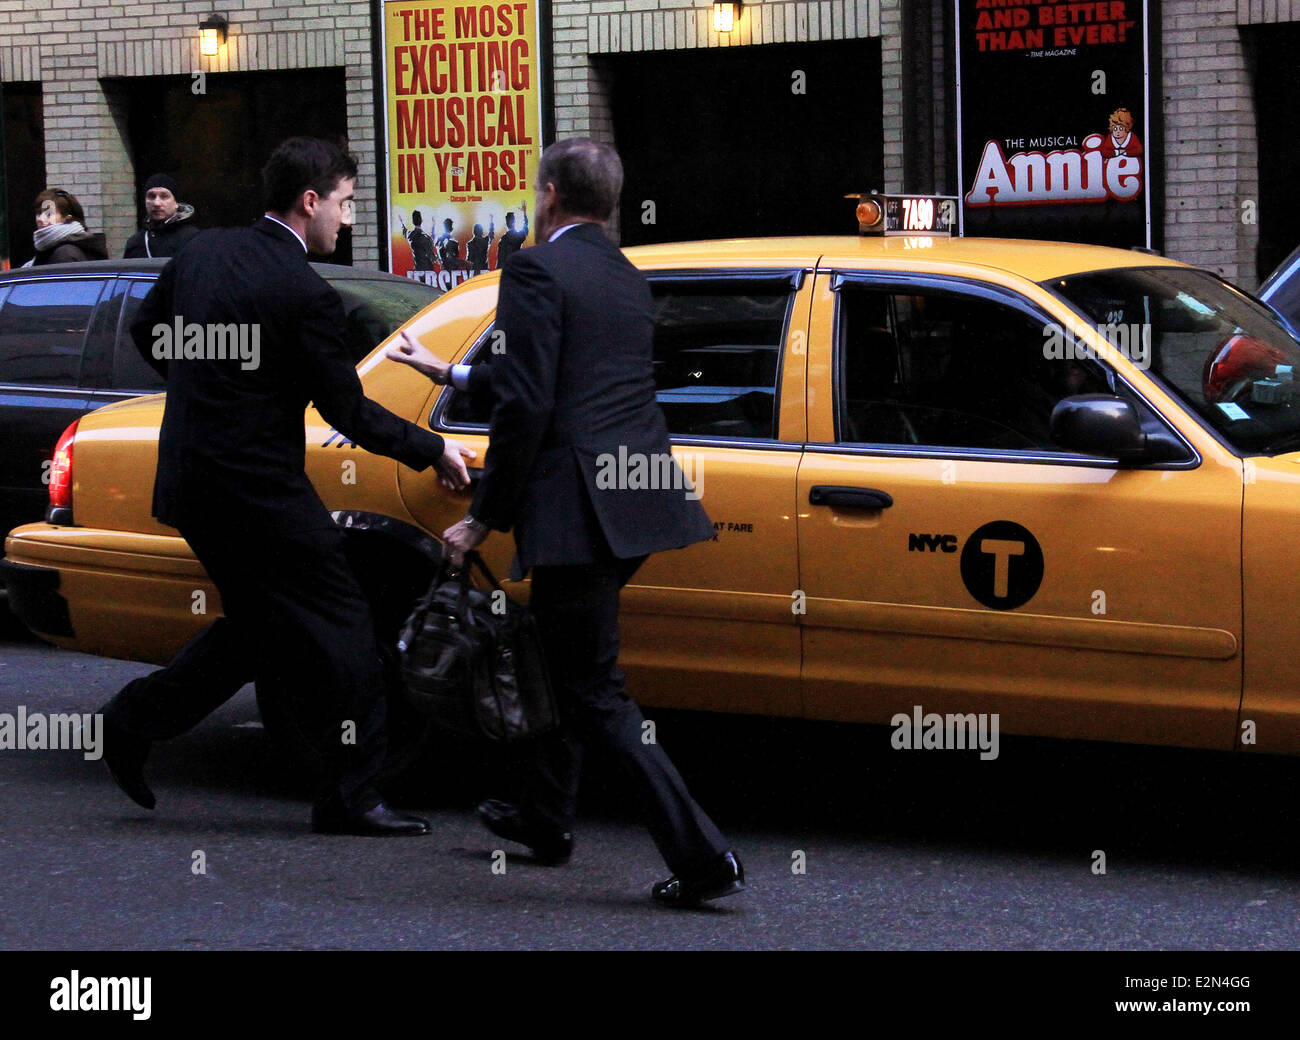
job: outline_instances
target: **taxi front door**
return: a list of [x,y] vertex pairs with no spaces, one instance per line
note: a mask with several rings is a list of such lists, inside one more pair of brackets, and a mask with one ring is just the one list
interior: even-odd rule
[[[1189,421],[1179,423],[1187,457],[1158,468],[1133,468],[1052,449],[1044,428],[1055,398],[1116,387],[1105,366],[1043,368],[1042,331],[1052,312],[1008,290],[946,278],[840,275],[825,271],[816,278],[809,350],[809,440],[798,478],[804,710],[809,717],[888,723],[897,713],[999,713],[1002,732],[1227,748],[1233,745],[1241,688],[1241,464]],[[1147,383],[1141,394],[1166,411],[1172,405]]]

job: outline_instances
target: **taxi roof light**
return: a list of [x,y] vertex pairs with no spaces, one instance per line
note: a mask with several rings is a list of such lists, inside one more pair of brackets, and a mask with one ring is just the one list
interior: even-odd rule
[[856,213],[860,234],[892,236],[951,236],[957,223],[957,197],[938,195],[888,195],[874,191],[850,194],[844,198],[857,200]]

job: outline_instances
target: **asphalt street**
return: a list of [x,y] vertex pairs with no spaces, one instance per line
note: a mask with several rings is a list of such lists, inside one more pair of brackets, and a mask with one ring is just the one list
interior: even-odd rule
[[[306,791],[266,738],[249,688],[193,732],[157,748],[146,771],[160,801],[153,813],[136,808],[111,783],[104,766],[75,751],[0,750],[0,947],[7,949],[652,949],[1279,950],[1300,948],[1300,851],[1295,840],[1297,763],[1280,758],[1004,738],[997,761],[981,761],[975,752],[894,751],[886,728],[675,713],[656,713],[659,738],[744,860],[751,891],[698,912],[668,911],[649,902],[648,887],[666,873],[649,838],[620,800],[616,773],[597,759],[587,773],[575,857],[567,868],[543,868],[479,828],[472,806],[493,789],[494,773],[472,749],[448,747],[428,755],[390,793],[393,803],[430,816],[434,832],[423,838],[373,839],[311,835]],[[0,712],[91,712],[145,666],[57,650],[10,631],[0,640]],[[1105,874],[1093,872],[1097,850],[1105,853]]]

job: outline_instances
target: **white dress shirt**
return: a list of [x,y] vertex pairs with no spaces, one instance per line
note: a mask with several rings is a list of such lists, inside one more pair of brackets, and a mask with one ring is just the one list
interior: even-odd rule
[[304,238],[294,229],[269,213],[265,213],[264,216],[290,231],[303,247],[305,253],[308,251]]

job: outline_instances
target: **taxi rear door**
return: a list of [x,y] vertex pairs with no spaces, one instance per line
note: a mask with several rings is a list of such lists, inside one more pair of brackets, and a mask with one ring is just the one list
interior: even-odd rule
[[677,457],[714,524],[716,539],[650,557],[625,590],[622,601],[622,667],[628,670],[637,699],[653,705],[748,714],[799,715],[800,630],[790,602],[798,577],[795,489],[805,432],[806,344],[812,283],[810,268],[648,271],[656,310],[655,361],[657,392]]
[[[1231,748],[1241,687],[1241,464],[1184,416],[1180,429],[1157,416],[1173,405],[1131,368],[1119,373],[1100,362],[1047,360],[1043,347],[1048,324],[1075,322],[1044,293],[947,276],[822,270],[816,276],[809,348],[809,439],[798,480],[800,579],[805,596],[803,694],[810,717],[887,723],[897,713],[998,713],[1005,732]],[[1063,452],[1051,444],[1046,422],[1060,397],[1089,392],[1117,393],[1135,400],[1174,448],[1164,462],[1124,469],[1115,461]]]
[[[658,400],[667,421],[675,456],[689,485],[681,488],[683,496],[698,499],[715,523],[716,539],[650,557],[621,594],[621,661],[637,700],[650,705],[757,714],[799,715],[800,630],[790,599],[798,580],[795,487],[805,433],[806,345],[812,284],[810,259],[806,265],[782,262],[778,267],[647,270],[655,305],[655,374]],[[432,474],[400,470],[404,502],[426,530],[440,531],[465,513],[466,499],[441,490]],[[478,409],[467,395],[446,388],[430,401],[433,428],[474,447],[484,461],[490,411]],[[652,459],[614,458],[608,474],[632,487],[662,472]],[[491,350],[494,332],[489,314],[461,352],[445,347],[443,354],[472,362]],[[501,577],[513,552],[512,536],[494,535],[484,544]],[[429,313],[441,314],[457,299],[453,295]]]

